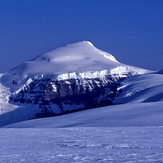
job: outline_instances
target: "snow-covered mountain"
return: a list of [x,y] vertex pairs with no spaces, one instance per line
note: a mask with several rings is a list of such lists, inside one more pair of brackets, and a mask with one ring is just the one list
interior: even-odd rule
[[[5,119],[9,116],[13,122],[40,117],[52,116],[80,110],[93,108],[115,104],[123,103],[123,100],[135,93],[135,89],[138,90],[145,88],[135,88],[131,89],[130,83],[123,84],[128,81],[123,79],[129,78],[128,82],[137,79],[139,82],[140,75],[144,76],[152,72],[147,70],[126,65],[119,62],[110,54],[94,47],[93,44],[87,41],[83,41],[60,48],[54,50],[38,56],[30,61],[25,62],[6,73],[1,75],[0,82],[0,98],[1,108],[0,112],[2,117]],[[158,76],[161,84],[162,79],[159,74]],[[149,80],[154,77],[149,75]],[[7,124],[3,120],[0,123]],[[146,82],[143,84],[147,87]],[[146,77],[144,77],[145,81],[146,81]]]
[[93,78],[102,77],[105,75],[113,75],[118,74],[122,76],[124,74],[128,74],[133,75],[138,74],[142,74],[146,71],[143,69],[136,68],[119,63],[112,55],[108,53],[98,49],[94,47],[92,43],[85,41],[80,42],[73,44],[68,45],[65,47],[59,48],[41,55],[29,61],[23,63],[2,76],[1,81],[5,86],[13,87],[13,84],[15,84],[12,92],[16,90],[16,89],[21,86],[15,87],[15,85],[22,85],[27,82],[30,78],[39,79],[46,78],[50,78],[52,77],[58,80],[88,78]]

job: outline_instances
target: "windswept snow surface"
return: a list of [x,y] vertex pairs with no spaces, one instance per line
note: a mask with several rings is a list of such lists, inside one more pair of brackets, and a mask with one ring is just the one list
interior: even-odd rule
[[83,163],[88,162],[92,162],[115,163],[120,162],[124,163],[128,162],[139,163],[146,163],[163,162],[163,120],[163,102],[152,102],[154,103],[128,104],[93,109],[56,117],[46,118],[34,120],[30,120],[10,125],[0,129],[1,134],[0,135],[0,162],[4,163],[9,162],[13,163],[22,162],[32,162],[47,163],[60,162],[65,163],[74,162],[79,162]]
[[41,129],[0,129],[0,163],[16,163],[20,162],[29,163],[71,163],[97,163],[98,162],[107,163],[159,163],[163,162],[163,127],[130,127],[126,128],[83,128],[49,129],[45,128]]

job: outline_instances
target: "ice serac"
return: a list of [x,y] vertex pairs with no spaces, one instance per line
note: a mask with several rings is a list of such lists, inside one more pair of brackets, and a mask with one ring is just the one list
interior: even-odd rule
[[93,44],[87,41],[83,41],[60,48],[54,50],[38,56],[31,60],[23,63],[2,76],[0,82],[5,86],[10,88],[11,94],[8,102],[14,103],[33,104],[38,105],[43,112],[36,116],[49,116],[59,114],[67,113],[72,111],[85,109],[97,107],[102,106],[111,105],[113,101],[120,92],[118,92],[117,87],[119,86],[119,82],[127,77],[139,74],[142,74],[148,72],[146,70],[122,64],[119,62],[110,54],[94,47]]

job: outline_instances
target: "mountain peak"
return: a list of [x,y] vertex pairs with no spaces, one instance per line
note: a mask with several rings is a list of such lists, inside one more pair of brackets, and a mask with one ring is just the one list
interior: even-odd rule
[[92,46],[95,46],[89,41],[82,41],[82,43],[86,43]]
[[82,47],[94,47],[95,48],[93,44],[94,43],[92,43],[89,41],[80,41],[75,43],[69,44],[65,45],[67,46],[61,47],[59,48],[64,48],[72,46],[70,47],[75,48],[79,47],[77,48]]
[[89,41],[79,41],[79,42],[71,44],[67,44],[70,45],[75,45],[79,44],[85,46],[83,45],[88,46],[86,45],[95,46]]
[[[40,55],[27,63],[31,65],[34,64],[33,70],[36,69],[42,72],[45,72],[49,74],[54,73],[57,75],[60,74],[76,72],[79,73],[79,72],[96,71],[100,71],[105,69],[109,69],[117,67],[119,63],[112,55],[108,53],[98,49],[94,47],[92,43],[88,41],[81,41],[83,42],[79,42],[72,44],[68,44],[67,46],[58,48],[46,53]],[[40,67],[36,68],[38,64],[39,66]],[[41,69],[43,65],[44,69]]]
[[71,44],[66,45],[68,46],[58,48],[44,54],[40,55],[34,59],[32,59],[36,61],[45,60],[51,62],[60,61],[67,62],[67,61],[71,63],[70,61],[80,61],[80,63],[80,64],[84,64],[81,61],[84,60],[92,59],[92,61],[95,60],[108,59],[112,61],[117,62],[115,58],[110,54],[101,50],[97,49],[91,42],[87,41],[83,41],[75,43]]

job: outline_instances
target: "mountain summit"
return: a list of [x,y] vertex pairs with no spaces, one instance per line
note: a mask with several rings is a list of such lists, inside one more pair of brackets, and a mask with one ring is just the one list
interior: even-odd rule
[[[106,64],[106,61],[108,66],[108,64],[109,59],[112,64],[114,64],[111,62],[117,62],[115,58],[110,54],[101,50],[100,50],[95,47],[94,47],[92,43],[87,41],[82,41],[84,42],[73,43],[75,44],[70,44],[64,47],[56,49],[50,52],[40,55],[34,59],[32,60],[35,61],[46,61],[55,64],[60,64],[67,63],[63,65],[68,67],[66,68],[70,68],[66,71],[75,71],[75,72],[83,70],[88,71],[93,71],[98,69],[94,68],[100,64]],[[105,67],[101,67],[102,70]],[[70,66],[71,65],[72,68],[71,69]],[[90,66],[87,65],[91,64],[90,65]],[[107,57],[107,62],[106,60]]]

